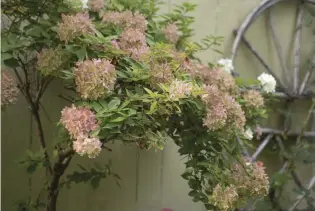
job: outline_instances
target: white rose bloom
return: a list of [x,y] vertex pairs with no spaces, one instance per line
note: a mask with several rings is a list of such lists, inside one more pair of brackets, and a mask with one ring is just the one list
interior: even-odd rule
[[88,0],[81,0],[82,4],[82,9],[87,9],[88,7]]
[[223,70],[229,73],[231,73],[232,70],[234,70],[234,67],[231,59],[220,59],[218,62],[219,65],[222,66]]
[[272,75],[264,73],[262,73],[258,78],[258,79],[260,82],[264,91],[268,93],[273,92],[275,92],[276,85],[276,81],[274,77]]
[[253,137],[253,132],[249,127],[244,133],[245,138],[249,140],[251,140]]

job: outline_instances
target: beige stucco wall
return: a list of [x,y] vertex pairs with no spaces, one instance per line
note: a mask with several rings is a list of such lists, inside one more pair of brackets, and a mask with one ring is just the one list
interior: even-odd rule
[[[175,211],[204,211],[203,205],[193,203],[188,195],[189,188],[185,181],[180,176],[184,169],[183,160],[177,155],[177,147],[172,143],[168,143],[163,152],[142,151],[133,146],[124,147],[119,144],[112,145],[113,152],[103,152],[101,156],[96,159],[97,162],[106,163],[109,158],[113,160],[113,170],[121,176],[120,189],[111,178],[101,182],[101,186],[97,190],[93,190],[89,184],[74,185],[70,190],[65,189],[61,191],[59,202],[59,210],[72,211],[157,211],[164,207],[171,208]],[[42,183],[42,172],[30,177],[25,173],[23,168],[18,168],[14,163],[15,159],[22,155],[32,139],[32,149],[38,149],[36,135],[31,135],[32,127],[30,117],[26,103],[21,97],[16,105],[2,112],[2,210],[13,210],[12,205],[15,200],[27,198],[30,192],[33,196],[37,195]],[[247,15],[261,0],[201,0],[197,1],[189,0],[200,5],[195,13],[196,21],[195,25],[196,31],[195,39],[200,39],[209,34],[225,36],[225,40],[222,47],[225,57],[229,57],[233,40],[232,30],[238,27]],[[246,35],[249,40],[275,70],[281,75],[280,68],[274,49],[270,41],[269,31],[266,29],[264,16],[261,16]],[[295,14],[295,4],[280,4],[273,11],[277,31],[281,37],[281,42],[284,52],[290,52],[291,44]],[[52,138],[55,132],[54,127],[60,116],[60,110],[67,104],[56,95],[62,91],[59,83],[55,82],[48,91],[43,100],[43,104],[47,111],[53,124],[49,120],[46,115],[42,114],[46,133],[46,137]],[[259,63],[242,44],[235,63],[236,71],[247,78],[256,78],[261,72],[265,71]],[[310,52],[309,43],[314,42],[314,38],[311,37],[309,31],[303,31],[303,61]],[[264,159],[270,171],[280,168],[280,163],[272,161],[277,158],[277,154],[267,154],[268,159]],[[88,158],[76,156],[67,172],[76,168],[75,164],[79,163],[87,167],[92,164]],[[207,51],[199,55],[205,61],[215,61],[223,56]],[[168,0],[163,10],[167,11],[172,9],[172,4],[183,2],[182,0]],[[303,172],[303,180],[307,181],[313,170],[308,165]],[[299,108],[299,114],[295,117],[300,121],[305,117],[305,113],[301,113]],[[278,126],[277,118],[273,118],[269,123],[274,126]],[[306,107],[309,102],[302,104]],[[289,58],[288,54],[284,55]]]

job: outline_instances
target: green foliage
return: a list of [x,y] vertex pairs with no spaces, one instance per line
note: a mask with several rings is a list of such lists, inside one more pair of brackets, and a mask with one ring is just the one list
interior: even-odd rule
[[[57,68],[58,75],[72,90],[77,86],[75,65],[86,60],[99,59],[107,59],[115,66],[116,76],[116,83],[114,88],[104,97],[95,100],[81,99],[79,94],[70,100],[77,106],[90,109],[94,113],[99,125],[98,129],[90,132],[89,137],[98,137],[104,146],[109,142],[120,141],[124,143],[136,143],[140,148],[162,150],[167,141],[174,141],[179,147],[179,154],[187,159],[186,170],[181,177],[187,180],[191,190],[189,194],[195,202],[201,201],[209,209],[215,209],[214,204],[208,201],[213,189],[219,183],[226,184],[225,173],[233,162],[239,161],[239,149],[235,140],[236,135],[243,137],[242,131],[234,129],[228,130],[222,129],[211,131],[204,124],[204,119],[208,111],[208,105],[202,100],[203,94],[204,80],[193,75],[185,66],[192,65],[196,70],[200,61],[195,57],[195,53],[209,49],[219,52],[218,48],[223,37],[207,36],[200,43],[191,41],[194,31],[192,27],[194,18],[191,14],[197,6],[186,2],[178,6],[170,13],[158,16],[159,0],[109,0],[104,8],[99,13],[89,11],[89,23],[93,24],[93,33],[83,33],[64,43],[58,39],[58,24],[62,22],[61,14],[72,15],[76,13],[77,7],[73,8],[68,2],[58,1],[38,1],[35,7],[35,1],[29,1],[26,5],[19,1],[7,1],[3,2],[4,13],[11,21],[11,26],[2,32],[2,60],[5,65],[12,68],[18,67],[35,74],[42,73],[38,77],[44,82],[49,79],[51,70],[45,71],[39,69],[37,53],[41,52],[45,49],[58,49],[61,55],[66,55],[66,61],[57,62],[55,55],[51,54],[50,60]],[[144,35],[149,52],[138,60],[130,56],[131,53],[113,46],[112,41],[119,41],[123,29],[120,25],[102,22],[102,14],[111,11],[126,11],[138,12],[145,16],[148,25]],[[116,181],[120,179],[118,175],[111,172],[109,164],[104,166],[96,164],[94,168],[88,169],[78,165],[80,169],[67,176],[66,180],[59,185],[69,187],[73,183],[90,183],[94,189],[99,186],[101,179],[113,176]],[[20,163],[27,164],[28,173],[32,173],[40,166],[45,166],[43,154],[36,154],[28,153],[28,157]],[[168,23],[174,23],[178,28],[179,40],[174,44],[168,42],[163,32]],[[59,160],[63,155],[63,149],[68,149],[72,144],[68,136],[57,142],[54,153]],[[171,89],[172,83],[179,81],[189,86],[190,94],[175,98],[171,96],[180,88]],[[248,117],[249,126],[256,123],[259,118],[265,115],[264,109],[252,111]],[[238,91],[233,100],[242,106],[242,98]],[[48,69],[53,65],[42,65]],[[205,67],[202,71],[210,71]],[[40,5],[42,9],[36,10]],[[236,88],[242,87],[245,83]]]
[[37,152],[33,152],[29,150],[26,150],[26,155],[22,158],[17,161],[17,164],[26,167],[26,172],[29,174],[33,174],[38,168],[45,167],[46,165],[44,157],[44,150],[41,150]]
[[120,177],[116,174],[111,171],[111,167],[112,163],[110,161],[109,163],[105,165],[101,165],[101,164],[95,162],[93,168],[87,169],[83,167],[84,166],[78,164],[77,166],[78,166],[80,170],[77,170],[72,173],[67,175],[67,177],[66,181],[60,184],[61,189],[64,186],[68,188],[70,188],[72,183],[78,184],[79,183],[90,183],[90,184],[94,190],[95,189],[99,187],[101,180],[109,177],[113,177],[115,180],[117,185],[120,186],[119,183]]

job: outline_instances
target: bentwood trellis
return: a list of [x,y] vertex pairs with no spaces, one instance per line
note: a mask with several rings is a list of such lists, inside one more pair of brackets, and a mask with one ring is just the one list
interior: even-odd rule
[[[281,154],[287,151],[283,142],[283,137],[288,136],[296,138],[296,144],[300,144],[303,138],[310,138],[315,139],[315,110],[314,105],[315,93],[310,90],[310,80],[315,67],[315,55],[310,56],[311,61],[305,74],[303,77],[300,71],[302,67],[300,58],[301,40],[301,35],[306,9],[315,5],[315,0],[262,0],[260,4],[249,14],[239,28],[234,31],[236,37],[232,49],[232,60],[234,61],[238,50],[241,43],[245,44],[248,49],[268,72],[273,75],[277,82],[277,92],[274,93],[275,97],[283,98],[287,105],[299,99],[308,99],[313,100],[313,102],[303,126],[300,132],[290,132],[291,121],[288,117],[284,117],[283,126],[282,130],[267,128],[259,128],[263,138],[260,144],[252,155],[249,154],[243,142],[239,138],[238,141],[245,156],[249,157],[252,162],[256,160],[257,156],[262,152],[271,140],[276,140]],[[297,10],[293,40],[293,67],[290,69],[286,67],[286,64],[279,40],[279,38],[275,32],[274,25],[270,8],[279,3],[295,3],[297,6]],[[245,37],[245,33],[257,17],[263,13],[267,13],[267,24],[270,31],[277,55],[280,62],[281,70],[284,74],[283,81],[275,72],[265,61],[259,53]],[[295,202],[286,210],[291,211],[297,210],[297,207],[303,199],[306,201],[308,206],[308,210],[315,210],[314,197],[310,195],[311,190],[315,183],[315,174],[310,180],[306,188],[302,183],[292,167],[293,164],[291,160],[283,156],[283,165],[279,172],[288,171],[302,194],[297,197]],[[273,190],[270,190],[269,198],[273,206],[276,210],[284,210],[274,199]],[[307,124],[312,119],[311,131],[305,131]]]

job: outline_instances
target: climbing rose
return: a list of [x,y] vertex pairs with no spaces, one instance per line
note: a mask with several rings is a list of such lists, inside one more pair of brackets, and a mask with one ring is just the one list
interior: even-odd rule
[[73,148],[78,154],[82,156],[86,154],[90,158],[94,158],[98,156],[100,154],[101,150],[102,143],[101,142],[98,138],[93,137],[91,138],[86,137],[82,139],[79,139],[73,142]]
[[246,128],[248,129],[244,132],[244,137],[249,140],[251,140],[253,137],[253,132],[250,128]]
[[71,137],[75,139],[79,139],[83,137],[87,137],[89,133],[90,132],[97,129],[99,126],[96,120],[95,116],[93,112],[87,108],[81,108],[77,107],[74,105],[70,106],[72,107],[65,107],[61,112],[61,118],[60,122],[62,123],[69,133]]
[[88,5],[88,6],[91,11],[98,12],[103,8],[105,7],[105,0],[89,0]]
[[212,196],[209,197],[210,201],[213,202],[214,206],[215,206],[221,211],[227,211],[234,207],[237,202],[237,201],[239,198],[236,187],[233,185],[227,186],[229,187],[224,188],[219,184],[217,184],[213,191]]
[[88,7],[88,0],[81,0],[82,4],[82,8],[85,9],[89,8]]
[[57,30],[57,34],[60,40],[63,41],[67,42],[71,41],[75,38],[83,35],[90,34],[94,34],[95,32],[95,28],[89,17],[88,13],[78,13],[74,15],[66,15],[62,14],[62,22],[58,24]]
[[97,99],[106,96],[114,87],[116,80],[116,75],[115,66],[111,64],[110,60],[102,59],[94,59],[92,60],[86,60],[77,64],[77,68],[75,70],[75,77],[76,89],[83,99]]
[[258,91],[254,90],[250,90],[246,92],[243,95],[244,102],[246,107],[259,108],[263,107],[264,105],[264,99],[260,93]]
[[169,23],[164,29],[163,32],[167,40],[172,43],[176,43],[179,37],[178,31],[178,27],[174,24],[173,23]]
[[50,75],[54,75],[58,74],[58,71],[61,70],[62,66],[65,61],[65,54],[61,51],[62,50],[57,48],[57,49],[50,48],[48,49],[44,49],[39,53],[37,55],[37,61],[38,69],[41,73],[41,74],[45,76]]
[[262,73],[258,78],[258,79],[260,82],[263,89],[266,93],[270,93],[275,92],[276,85],[276,81],[274,77],[272,75],[264,73]]
[[2,71],[1,74],[1,106],[3,106],[13,104],[17,101],[17,96],[19,93],[19,89],[17,88],[17,84],[14,77],[8,72],[6,71]]
[[234,70],[234,67],[231,59],[220,59],[218,62],[218,63],[222,68],[225,72],[230,73]]
[[187,82],[182,81],[175,79],[177,80],[172,81],[169,88],[169,97],[174,100],[176,100],[187,97],[188,96],[191,94],[193,88],[192,84]]

